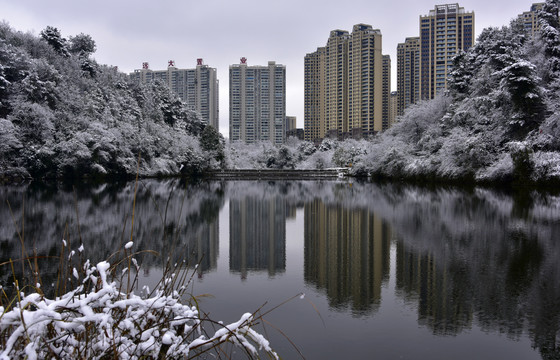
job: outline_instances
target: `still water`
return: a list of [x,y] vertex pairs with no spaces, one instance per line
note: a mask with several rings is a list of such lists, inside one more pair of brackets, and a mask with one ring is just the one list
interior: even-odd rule
[[[264,311],[295,297],[265,316],[265,328],[260,328],[283,359],[436,359],[560,359],[560,196],[532,193],[515,195],[479,188],[472,189],[440,188],[433,190],[411,186],[351,182],[271,182],[241,181],[188,184],[178,181],[149,181],[141,181],[136,199],[133,235],[135,250],[153,249],[162,256],[144,256],[141,283],[153,286],[167,257],[199,262],[192,291],[201,296],[200,307],[214,319],[229,323],[265,304]],[[17,232],[24,222],[25,243],[39,254],[58,255],[62,237],[76,248],[81,236],[87,255],[94,261],[105,259],[130,239],[134,183],[93,187],[49,188],[38,186],[0,188],[0,261],[19,257],[20,247]],[[8,283],[11,274],[0,269],[1,282]]]

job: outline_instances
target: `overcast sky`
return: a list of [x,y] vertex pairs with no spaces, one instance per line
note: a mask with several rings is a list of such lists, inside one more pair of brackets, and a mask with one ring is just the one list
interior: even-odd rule
[[[392,56],[392,89],[396,91],[396,46],[406,38],[419,35],[419,15],[426,15],[438,4],[452,3],[427,0],[310,0],[292,0],[276,1],[258,0],[144,1],[99,0],[95,1],[67,0],[0,0],[0,19],[5,20],[16,30],[37,34],[48,25],[57,27],[65,37],[83,33],[91,35],[98,45],[94,56],[99,63],[118,66],[121,71],[128,73],[140,68],[143,62],[149,62],[151,70],[166,69],[169,60],[174,60],[178,68],[195,68],[197,58],[203,58],[205,64],[217,68],[220,85],[220,131],[227,136],[229,116],[229,65],[239,63],[240,57],[246,57],[249,65],[265,65],[272,60],[287,67],[287,115],[297,116],[298,127],[303,127],[304,87],[304,56],[325,45],[331,30],[340,29],[351,31],[354,24],[364,23],[382,31],[383,53]],[[467,11],[475,11],[475,28],[477,36],[484,27],[507,25],[511,19],[530,8],[532,2],[525,0],[467,0],[458,3]]]

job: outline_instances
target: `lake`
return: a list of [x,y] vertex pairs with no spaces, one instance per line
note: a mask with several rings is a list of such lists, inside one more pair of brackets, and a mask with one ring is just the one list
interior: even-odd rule
[[[243,313],[255,311],[264,304],[263,312],[281,305],[265,316],[263,332],[283,359],[316,359],[556,359],[560,357],[560,196],[529,191],[510,193],[475,187],[468,189],[441,187],[430,189],[408,185],[363,183],[351,180],[327,181],[238,181],[189,183],[177,180],[142,180],[138,186],[134,212],[133,250],[155,250],[161,256],[142,255],[141,284],[154,287],[166,258],[198,264],[192,287],[194,295],[200,295],[200,307],[214,319],[227,323],[237,321]],[[25,239],[26,247],[41,255],[57,256],[64,238],[71,248],[77,248],[82,238],[86,255],[93,261],[104,260],[130,240],[135,183],[125,183],[94,186],[0,186],[0,261],[19,258],[22,253],[17,230]],[[43,262],[45,282],[52,281],[58,263]],[[11,282],[11,270],[1,267],[2,285]]]

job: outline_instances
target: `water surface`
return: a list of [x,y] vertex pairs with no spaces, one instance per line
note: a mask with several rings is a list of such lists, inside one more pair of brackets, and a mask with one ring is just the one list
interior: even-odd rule
[[[267,315],[264,329],[274,348],[286,359],[300,357],[290,340],[307,359],[369,358],[374,359],[559,359],[560,293],[560,197],[529,192],[517,196],[479,188],[471,189],[441,188],[434,190],[410,186],[348,182],[268,182],[248,181],[187,184],[180,181],[142,181],[137,191],[133,237],[135,250],[156,250],[161,256],[144,256],[141,282],[153,286],[167,257],[198,262],[193,293],[213,295],[201,298],[201,306],[213,319],[235,322],[243,312],[252,312],[265,303],[265,311],[289,298],[296,297]],[[105,259],[130,239],[134,183],[79,188],[0,187],[0,242],[3,260],[20,256],[17,229],[21,231],[23,213],[26,246],[41,254],[58,254],[62,237],[76,248],[81,236],[87,255],[94,261]],[[11,273],[0,269],[1,280],[8,283]],[[46,273],[57,267],[45,264]],[[276,328],[281,329],[289,341]]]

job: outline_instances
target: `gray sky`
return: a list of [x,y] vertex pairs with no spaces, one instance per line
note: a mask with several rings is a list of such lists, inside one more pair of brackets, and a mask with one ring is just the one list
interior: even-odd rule
[[[249,65],[265,65],[271,60],[286,65],[287,79],[287,115],[297,116],[298,127],[303,127],[304,87],[304,55],[325,44],[332,29],[341,29],[351,31],[354,24],[362,23],[369,24],[382,31],[383,53],[392,56],[392,88],[396,91],[396,46],[406,38],[419,35],[419,16],[428,14],[437,4],[454,3],[450,1],[414,0],[389,0],[385,1],[367,0],[290,0],[278,1],[256,0],[144,1],[98,0],[94,2],[78,0],[0,0],[0,20],[5,20],[16,30],[37,34],[48,25],[57,27],[65,37],[83,33],[91,35],[97,44],[96,60],[101,63],[118,66],[120,70],[128,73],[141,67],[143,62],[148,62],[153,70],[165,69],[169,60],[174,60],[178,68],[195,68],[197,58],[203,58],[205,64],[217,68],[220,85],[220,131],[227,136],[229,112],[229,65],[239,63],[240,57],[246,57]],[[458,3],[467,11],[475,11],[475,28],[477,36],[484,27],[507,25],[511,19],[530,8],[532,2],[527,0],[466,0]]]

